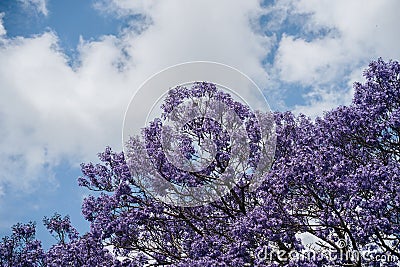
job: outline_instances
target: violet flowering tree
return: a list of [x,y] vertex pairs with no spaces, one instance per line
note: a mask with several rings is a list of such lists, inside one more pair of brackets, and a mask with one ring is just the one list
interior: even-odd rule
[[[192,88],[172,90],[163,105],[163,116],[144,129],[142,137],[133,137],[129,142],[130,149],[127,153],[115,152],[108,148],[98,155],[102,164],[82,164],[83,175],[78,184],[97,192],[83,200],[82,213],[92,226],[90,232],[79,237],[67,218],[56,215],[44,221],[45,225],[56,238],[58,243],[45,252],[34,238],[34,224],[14,226],[12,235],[0,242],[0,266],[400,266],[400,64],[395,61],[384,62],[380,59],[371,63],[364,73],[366,80],[364,84],[356,83],[353,103],[325,113],[323,117],[312,120],[302,115],[296,116],[289,112],[277,113],[272,116],[259,116],[226,94],[220,93],[212,83],[201,83]],[[184,100],[196,96],[216,99],[236,112],[240,120],[232,120],[231,114],[217,113],[230,121],[243,123],[250,150],[239,154],[238,160],[244,158],[235,184],[228,179],[229,190],[203,205],[176,205],[161,198],[169,192],[169,184],[159,180],[142,180],[138,178],[159,175],[169,182],[195,188],[218,181],[218,177],[229,171],[229,162],[234,161],[237,152],[229,135],[243,132],[227,131],[225,121],[198,118],[183,124],[184,135],[165,135],[173,138],[162,139],[162,125],[191,110],[180,110],[177,114],[171,111]],[[270,129],[273,121],[275,125],[277,141],[271,169],[259,177],[256,166],[261,162],[260,153],[264,148],[261,137],[264,127]],[[186,162],[199,160],[195,141],[202,141],[211,139],[216,150],[206,146],[206,155],[213,155],[205,169],[187,168]],[[176,159],[167,153],[171,147],[164,147],[163,140],[169,140],[183,160]],[[190,191],[178,191],[173,200],[188,192],[193,193],[190,199],[208,200]],[[257,190],[250,189],[254,178],[258,179]],[[146,190],[149,185],[157,190]]]
[[[384,62],[380,59],[371,63],[364,74],[367,80],[365,84],[356,83],[354,99],[351,105],[338,108],[313,121],[303,115],[295,116],[289,112],[275,114],[274,119],[278,138],[275,156],[271,170],[262,177],[262,182],[257,191],[249,191],[246,182],[239,183],[219,199],[206,205],[194,207],[179,207],[157,201],[139,187],[129,168],[133,164],[136,175],[151,175],[148,166],[138,156],[127,163],[125,154],[112,152],[110,148],[100,155],[103,165],[84,164],[83,169],[84,176],[80,181],[81,185],[104,192],[98,197],[89,197],[84,203],[83,212],[92,225],[92,230],[102,237],[103,242],[114,246],[116,254],[125,256],[135,261],[139,258],[151,265],[201,266],[395,266],[399,263],[400,221],[399,145],[400,119],[400,67],[397,61]],[[144,130],[144,139],[136,138],[131,139],[132,151],[139,151],[144,145],[155,155],[158,171],[176,182],[200,183],[212,173],[223,174],[224,163],[230,160],[229,143],[223,143],[224,157],[216,158],[212,169],[205,173],[191,173],[183,175],[169,166],[162,153],[158,132],[162,120],[157,120]],[[203,123],[206,134],[221,133],[220,139],[224,139],[223,132],[217,127],[211,130]],[[186,94],[185,90],[171,91],[172,96],[182,99]],[[164,112],[168,113],[169,104],[176,105],[172,98],[164,104]],[[202,84],[200,89],[207,94],[213,85]],[[192,147],[183,145],[183,154],[191,151]],[[307,253],[311,248],[315,254],[312,258]],[[256,137],[253,151],[258,151]],[[257,137],[257,126],[253,132]]]
[[[116,255],[132,258],[132,261],[143,260],[148,264],[161,265],[181,264],[191,259],[203,261],[203,257],[210,257],[210,265],[233,260],[238,266],[253,260],[249,254],[236,246],[236,241],[231,228],[237,218],[244,215],[258,204],[257,196],[249,190],[253,176],[260,171],[257,165],[268,167],[258,153],[266,144],[260,141],[273,141],[273,133],[266,140],[261,137],[261,131],[272,127],[259,127],[260,121],[266,126],[273,126],[273,116],[255,114],[246,106],[235,100],[228,94],[218,90],[213,83],[195,83],[191,88],[179,87],[170,91],[162,107],[163,111],[162,118],[154,120],[143,132],[143,137],[134,137],[129,141],[127,154],[112,152],[110,148],[99,155],[104,165],[82,164],[83,176],[79,181],[81,185],[103,193],[98,198],[90,197],[85,200],[82,210],[85,216],[92,224],[92,232],[101,236],[104,243],[113,246]],[[206,146],[206,155],[214,155],[204,168],[197,169],[196,163],[204,159],[198,155],[193,139],[198,143],[211,138],[215,149],[214,153],[211,146]],[[186,205],[176,205],[155,198],[152,195],[170,195],[168,182],[190,186],[189,191],[174,191],[173,198]],[[182,134],[175,135],[170,132],[171,128],[162,128],[169,120],[182,122]],[[170,144],[177,141],[175,148],[184,159],[181,161],[166,155],[170,149]],[[192,108],[174,109],[186,100],[201,98],[201,100],[189,103]],[[241,138],[248,139],[246,154],[238,148]],[[226,192],[218,190],[226,185],[230,189]],[[233,176],[237,178],[237,183],[230,187],[233,183]],[[227,165],[234,160],[234,168]],[[191,206],[186,199],[198,205]],[[234,138],[229,138],[227,128]],[[240,131],[240,125],[244,125],[244,131]],[[156,178],[159,174],[165,181]],[[202,186],[212,184],[204,190]],[[226,179],[219,179],[227,173]],[[236,253],[243,253],[242,258]],[[185,166],[185,160],[190,161]]]
[[44,252],[41,245],[41,242],[35,239],[35,231],[36,233],[35,223],[30,222],[26,224],[18,223],[12,227],[12,232],[11,236],[4,237],[0,243],[0,266],[9,267],[13,266],[17,267],[28,266],[26,267],[35,266],[43,266],[43,262],[45,253]]
[[[43,223],[58,242],[46,251],[42,248],[41,242],[35,239],[36,228],[34,223],[18,224],[12,227],[12,235],[8,237],[4,237],[0,243],[0,266],[5,267],[36,267],[83,266],[87,267],[96,266],[109,266],[118,267],[127,266],[129,263],[117,260],[103,245],[100,239],[90,233],[80,236],[72,225],[68,216],[63,217],[56,213],[50,218],[44,218]],[[131,264],[130,266],[139,266]]]
[[[380,59],[370,64],[364,75],[367,80],[365,84],[356,83],[354,98],[351,105],[338,108],[313,121],[303,116],[296,117],[289,113],[277,114],[276,120],[278,132],[278,148],[272,170],[266,177],[265,183],[259,188],[261,198],[268,199],[278,207],[279,213],[276,219],[283,223],[278,232],[286,227],[297,233],[306,233],[314,238],[316,246],[315,250],[336,252],[335,257],[320,257],[324,265],[338,266],[397,266],[400,262],[400,149],[400,64],[394,61],[386,62]],[[254,235],[253,229],[260,226],[260,222],[270,210],[271,205],[264,205],[256,208],[263,211],[257,213],[258,221],[247,231]],[[276,249],[276,243],[270,243],[262,253]],[[263,229],[271,229],[270,225],[263,223]],[[290,249],[282,248],[289,254]]]
[[81,236],[80,237],[76,229],[72,226],[68,216],[62,218],[61,215],[56,213],[50,218],[44,218],[43,223],[56,240],[58,242],[45,253],[43,266],[53,266],[51,267],[62,266],[122,266],[121,262],[114,258],[112,254],[106,249],[104,247],[100,239],[89,232]]

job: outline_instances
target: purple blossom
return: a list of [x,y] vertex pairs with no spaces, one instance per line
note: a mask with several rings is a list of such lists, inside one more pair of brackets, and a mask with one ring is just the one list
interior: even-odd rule
[[[271,170],[262,177],[261,187],[252,192],[245,182],[235,186],[225,195],[207,205],[192,207],[182,207],[169,205],[154,198],[139,185],[135,176],[152,175],[151,163],[157,166],[159,171],[171,181],[193,185],[205,182],[208,176],[224,173],[227,162],[232,159],[231,143],[221,123],[211,120],[195,120],[185,125],[192,137],[201,138],[208,135],[214,138],[217,152],[209,168],[196,173],[176,168],[161,149],[162,141],[159,134],[162,125],[173,119],[175,107],[191,97],[215,98],[239,113],[252,146],[248,164],[257,164],[261,125],[268,122],[255,120],[254,113],[209,83],[197,83],[192,88],[178,87],[171,90],[162,107],[164,115],[145,128],[141,137],[132,137],[129,143],[133,152],[153,158],[150,163],[139,156],[133,159],[108,147],[99,156],[101,164],[82,164],[83,176],[79,178],[79,185],[100,192],[84,199],[82,213],[92,226],[90,232],[80,236],[72,226],[68,218],[57,214],[44,220],[45,225],[58,241],[47,251],[43,251],[39,242],[35,238],[35,227],[33,223],[15,225],[11,236],[3,238],[0,244],[0,266],[303,266],[399,266],[400,255],[400,63],[393,61],[385,62],[380,59],[371,63],[364,75],[367,80],[364,84],[356,83],[352,105],[339,107],[312,121],[304,115],[296,116],[290,112],[275,113],[273,119],[276,126],[277,140],[276,152]],[[307,247],[299,234],[306,234],[315,240],[316,251],[331,251],[335,257],[320,257],[308,259],[296,259],[289,256],[296,253],[304,255]],[[177,139],[179,151],[190,160],[196,149],[188,134]],[[354,253],[359,256],[366,252],[378,256],[389,256],[397,261],[379,261],[370,257],[343,258],[343,253]]]

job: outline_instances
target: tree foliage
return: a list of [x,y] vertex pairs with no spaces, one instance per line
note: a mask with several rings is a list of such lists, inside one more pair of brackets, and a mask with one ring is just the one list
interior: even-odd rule
[[[384,62],[380,59],[371,63],[364,73],[366,83],[355,83],[353,103],[325,113],[323,117],[312,120],[303,115],[296,116],[290,112],[275,113],[273,117],[276,127],[277,141],[275,155],[270,171],[261,177],[262,182],[256,191],[249,190],[248,172],[244,172],[240,182],[217,200],[205,205],[190,207],[175,206],[155,199],[138,185],[137,176],[151,175],[147,165],[138,158],[107,149],[99,155],[101,164],[83,163],[79,185],[100,193],[85,198],[82,208],[83,215],[91,224],[90,232],[79,236],[67,217],[63,218],[58,214],[44,220],[45,225],[58,241],[49,251],[43,251],[39,241],[34,239],[35,228],[33,223],[14,226],[12,236],[3,238],[0,244],[0,266],[247,266],[398,266],[400,257],[400,64],[395,61]],[[164,116],[152,122],[143,132],[143,137],[133,137],[130,142],[131,152],[147,149],[158,171],[170,181],[194,186],[212,181],[225,172],[227,164],[232,157],[229,140],[220,125],[207,120],[197,120],[187,124],[187,131],[195,138],[216,137],[218,150],[209,168],[199,172],[176,170],[160,150],[159,126],[168,119],[169,108],[189,95],[197,94],[215,97],[219,93],[212,84],[202,83],[192,90],[177,89],[172,91],[163,106]],[[257,163],[259,132],[252,112],[226,95],[221,95],[245,123],[252,145],[247,163],[250,169]],[[195,148],[186,138],[178,139],[182,154],[191,159]],[[311,250],[318,256],[306,257]],[[132,176],[132,165],[135,171]]]

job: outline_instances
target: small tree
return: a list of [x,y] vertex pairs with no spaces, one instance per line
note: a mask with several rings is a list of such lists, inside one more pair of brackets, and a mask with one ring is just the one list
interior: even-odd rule
[[18,223],[12,227],[12,234],[8,237],[4,237],[0,243],[0,266],[9,267],[20,267],[24,266],[28,267],[43,266],[43,261],[45,254],[41,246],[41,242],[35,239],[35,224],[31,222],[26,224],[22,224]]

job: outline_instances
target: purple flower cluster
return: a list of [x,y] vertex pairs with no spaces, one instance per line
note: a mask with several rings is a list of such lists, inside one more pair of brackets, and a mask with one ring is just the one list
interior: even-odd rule
[[[170,90],[161,108],[164,112],[161,119],[155,119],[143,130],[145,148],[159,174],[170,182],[193,187],[215,180],[224,172],[231,158],[231,137],[225,128],[227,121],[234,121],[229,115],[228,111],[232,111],[246,127],[247,135],[251,149],[248,161],[251,166],[255,166],[257,162],[257,153],[260,149],[257,143],[261,138],[256,117],[247,106],[236,101],[228,94],[218,89],[213,83],[201,82],[189,87],[179,86]],[[200,145],[206,138],[213,141],[215,151],[214,160],[209,162],[205,168],[199,171],[189,171],[178,168],[176,162],[170,162],[165,153],[166,147],[177,141],[177,148],[183,156],[192,164],[204,159],[197,155],[193,143]],[[183,124],[178,134],[172,134],[173,128],[167,125],[178,122]],[[136,160],[144,155],[136,153],[132,157]],[[173,153],[173,158],[177,157],[179,153]],[[186,100],[190,105],[182,105]],[[211,147],[208,152],[212,151]]]
[[27,266],[40,266],[44,259],[45,254],[41,247],[41,242],[35,239],[35,223],[30,222],[25,224],[18,223],[12,227],[12,235],[8,237],[4,237],[0,245],[0,266],[14,266],[18,267]]

